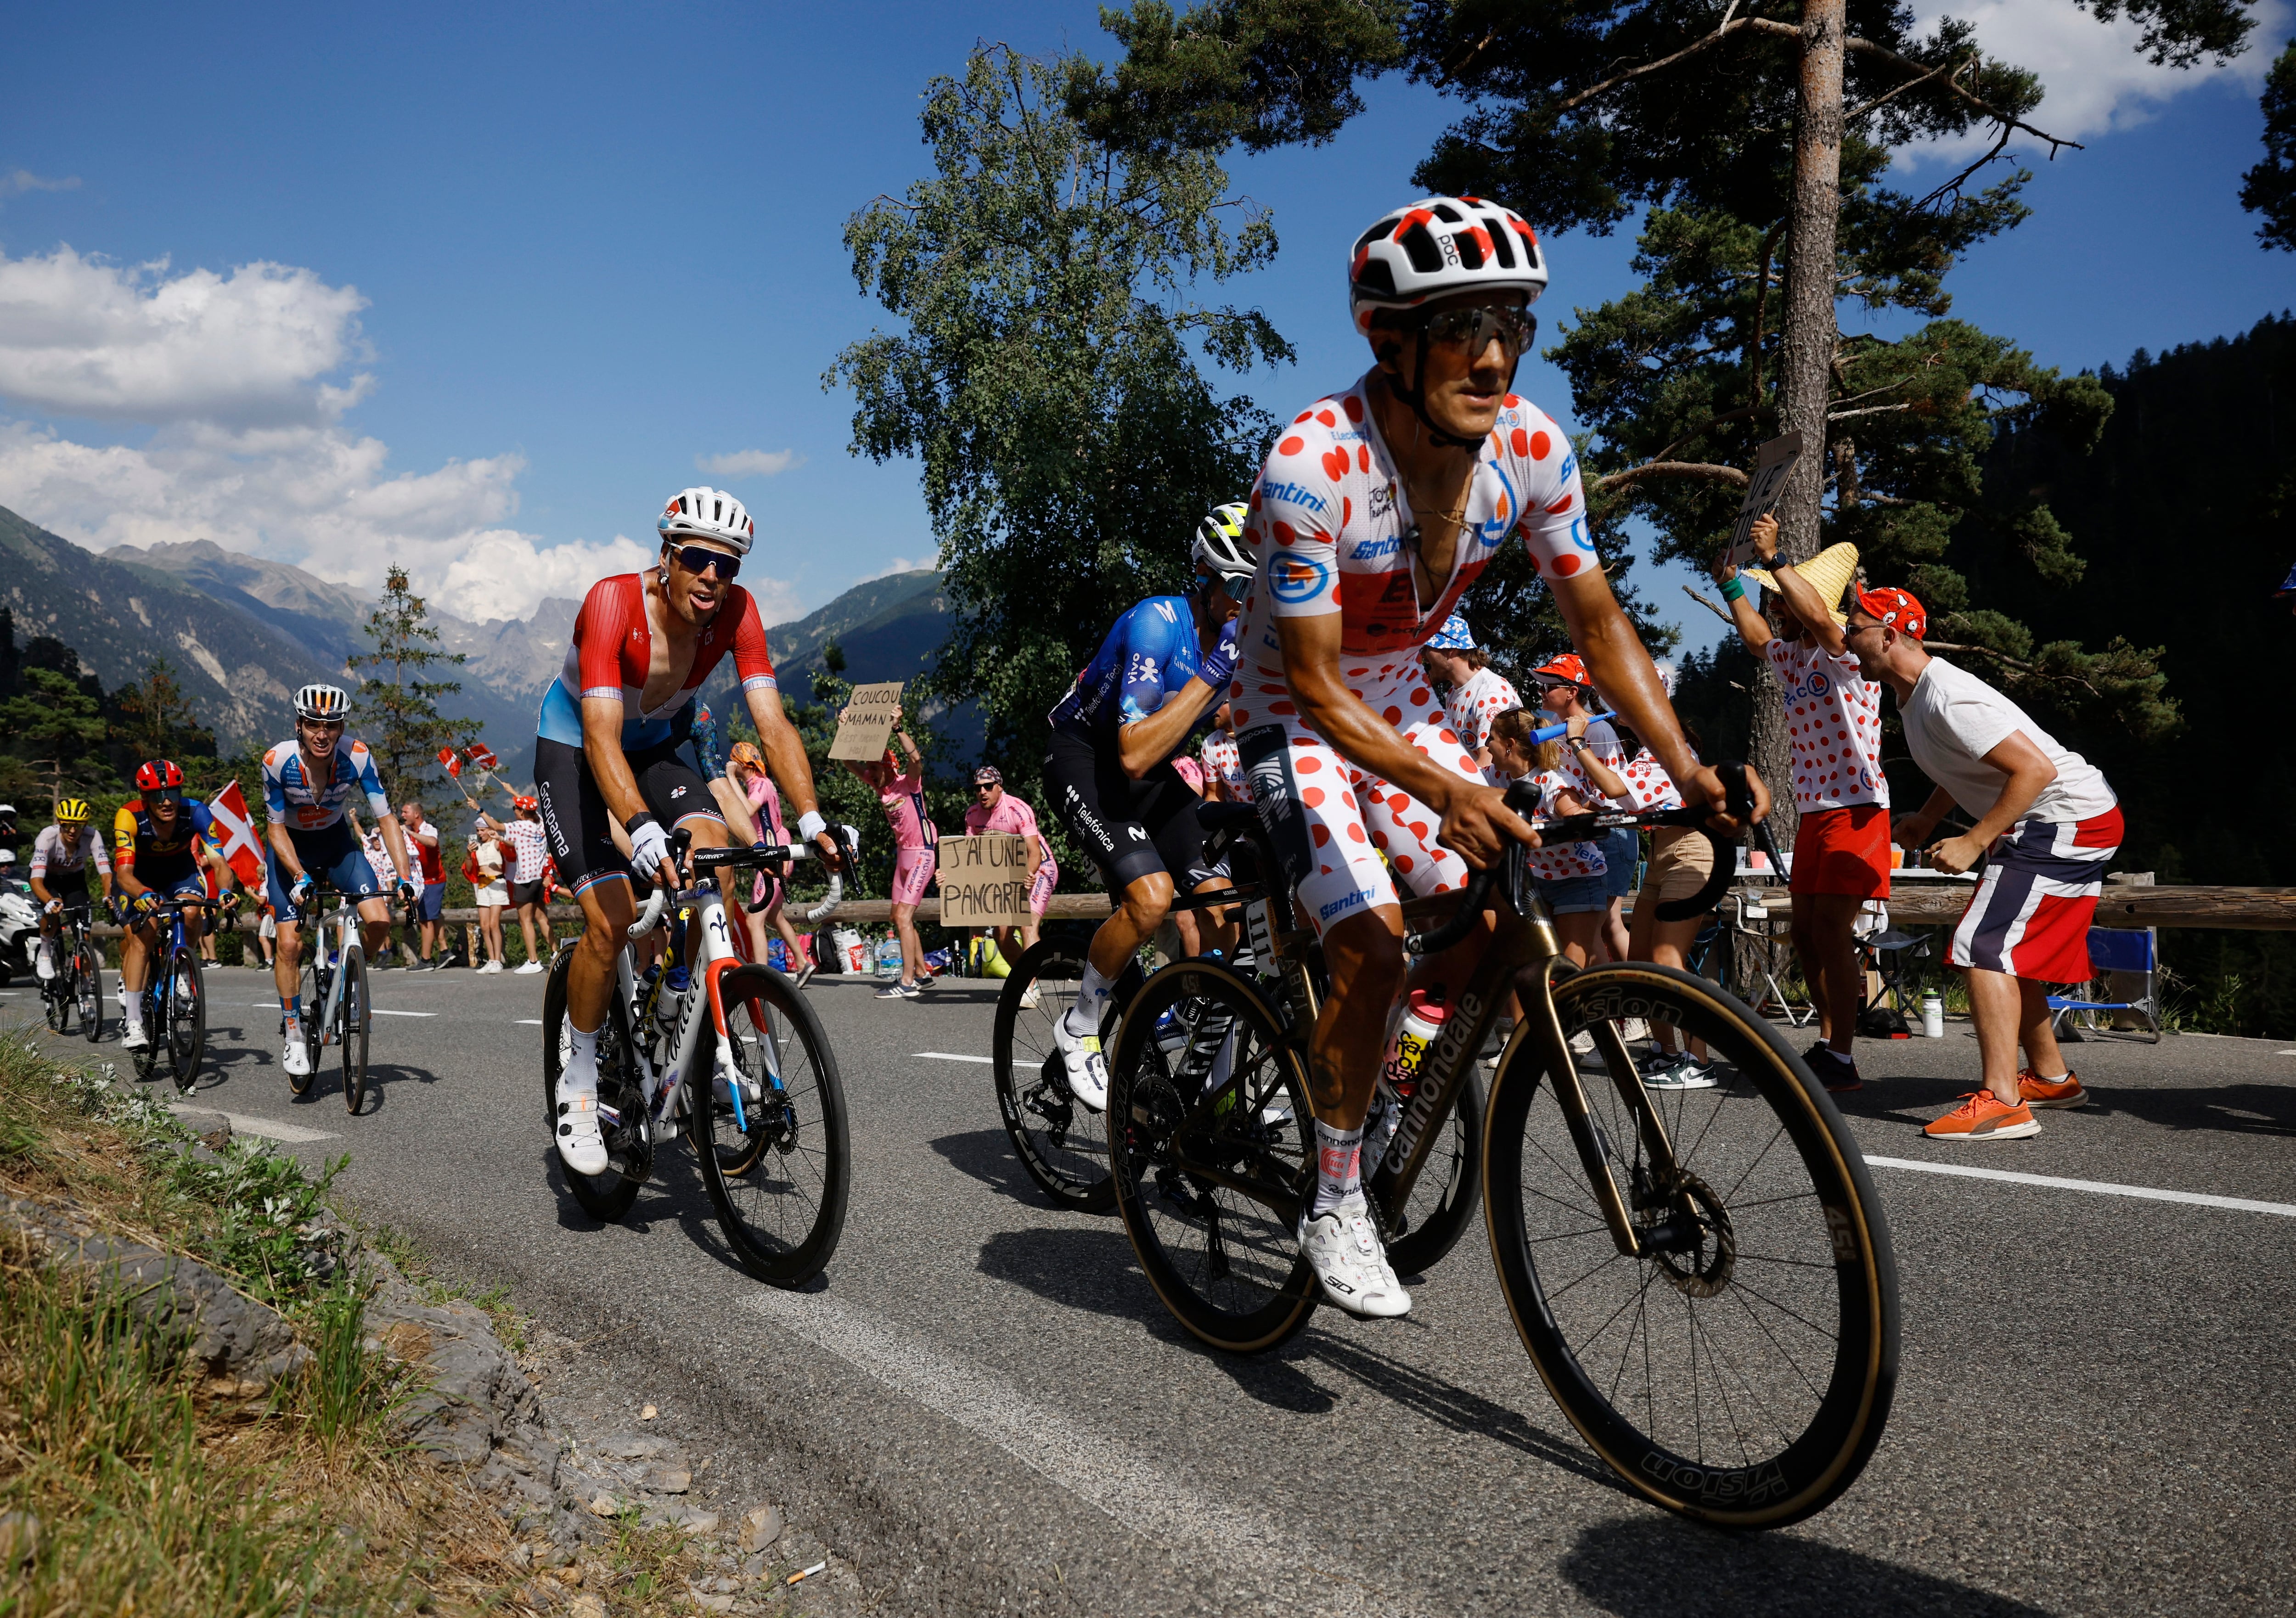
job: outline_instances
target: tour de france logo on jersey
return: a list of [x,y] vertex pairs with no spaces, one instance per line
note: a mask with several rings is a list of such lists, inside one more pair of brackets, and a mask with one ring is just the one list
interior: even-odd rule
[[1278,552],[1269,562],[1269,588],[1276,599],[1290,604],[1313,600],[1324,587],[1329,576],[1327,568],[1320,560],[1292,552]]

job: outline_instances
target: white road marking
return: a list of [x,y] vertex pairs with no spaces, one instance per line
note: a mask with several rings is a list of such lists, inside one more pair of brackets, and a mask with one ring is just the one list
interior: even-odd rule
[[2006,1171],[1960,1164],[1868,1156],[1866,1161],[1872,1165],[1958,1176],[1980,1178],[2049,1188],[2172,1202],[2248,1212],[2296,1217],[2296,1205]]
[[341,1138],[336,1132],[316,1130],[252,1115],[199,1106],[194,1100],[171,1104],[171,1110],[180,1114],[187,1111],[217,1113],[227,1120],[234,1132],[289,1143],[306,1143]]
[[517,1026],[543,1026],[542,1019],[515,1019]]
[[877,1315],[824,1293],[799,1293],[766,1288],[743,1295],[739,1303],[805,1340],[838,1355],[895,1391],[939,1412],[1102,1511],[1129,1532],[1168,1544],[1210,1545],[1260,1573],[1274,1589],[1298,1590],[1304,1606],[1317,1613],[1386,1611],[1365,1599],[1372,1592],[1318,1573],[1309,1546],[1275,1524],[1196,1491],[1187,1476],[1144,1458],[1138,1447],[1115,1442],[1060,1410],[1035,1402],[980,1367],[951,1358]]
[[439,1014],[436,1012],[399,1010],[372,1007],[373,1014],[399,1017],[431,1017]]
[[937,1059],[983,1065],[993,1065],[993,1058],[988,1057],[935,1051],[914,1053],[916,1058],[922,1059]]

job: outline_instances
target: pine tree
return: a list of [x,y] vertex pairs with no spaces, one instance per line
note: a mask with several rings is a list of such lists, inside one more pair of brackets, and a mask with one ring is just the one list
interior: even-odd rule
[[218,749],[214,731],[201,724],[165,658],[149,664],[143,680],[112,692],[110,701],[112,715],[109,739],[115,759],[129,773],[144,760],[165,757],[180,762],[192,758],[214,758]]
[[109,784],[111,773],[99,752],[109,732],[97,700],[75,680],[49,666],[27,666],[21,672],[22,693],[0,703],[0,730],[11,737],[12,749],[45,778],[51,800],[62,797],[68,788],[77,791],[99,790]]
[[387,794],[393,805],[416,799],[435,784],[436,756],[442,748],[458,748],[479,737],[478,721],[441,716],[437,699],[461,692],[459,681],[425,679],[425,672],[438,666],[460,666],[466,655],[441,650],[439,632],[427,623],[427,601],[412,592],[407,571],[395,565],[388,568],[384,595],[365,627],[374,650],[348,658],[351,670],[368,670],[353,698],[353,712],[360,737],[372,750]]

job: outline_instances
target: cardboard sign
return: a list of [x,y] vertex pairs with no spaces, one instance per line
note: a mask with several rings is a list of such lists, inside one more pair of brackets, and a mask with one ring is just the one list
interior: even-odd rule
[[1797,429],[1759,445],[1756,468],[1751,475],[1726,554],[1731,567],[1742,568],[1753,564],[1750,532],[1754,520],[1773,509],[1802,452],[1802,437]]
[[1019,835],[985,834],[962,838],[941,838],[937,848],[940,901],[940,924],[946,927],[1003,927],[1032,924],[1035,919],[1029,902],[1030,863],[1029,838]]
[[902,686],[900,682],[857,685],[848,704],[840,715],[839,727],[828,756],[832,759],[867,762],[878,760],[883,754],[892,733],[900,723]]

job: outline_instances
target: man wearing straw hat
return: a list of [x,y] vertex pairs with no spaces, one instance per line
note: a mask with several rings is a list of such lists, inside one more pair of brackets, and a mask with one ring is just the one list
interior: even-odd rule
[[1778,634],[1745,598],[1743,583],[1726,558],[1716,572],[1742,640],[1777,672],[1787,713],[1799,823],[1790,873],[1793,944],[1817,1008],[1822,1038],[1807,1055],[1811,1067],[1831,1091],[1854,1091],[1863,1085],[1853,1055],[1853,1034],[1864,996],[1853,929],[1862,903],[1890,895],[1889,791],[1881,764],[1880,684],[1866,677],[1843,637],[1847,617],[1838,606],[1857,571],[1858,552],[1850,543],[1835,543],[1801,565],[1775,561],[1778,524],[1766,514],[1751,529],[1754,552],[1772,568],[1744,571],[1779,599],[1782,622]]

